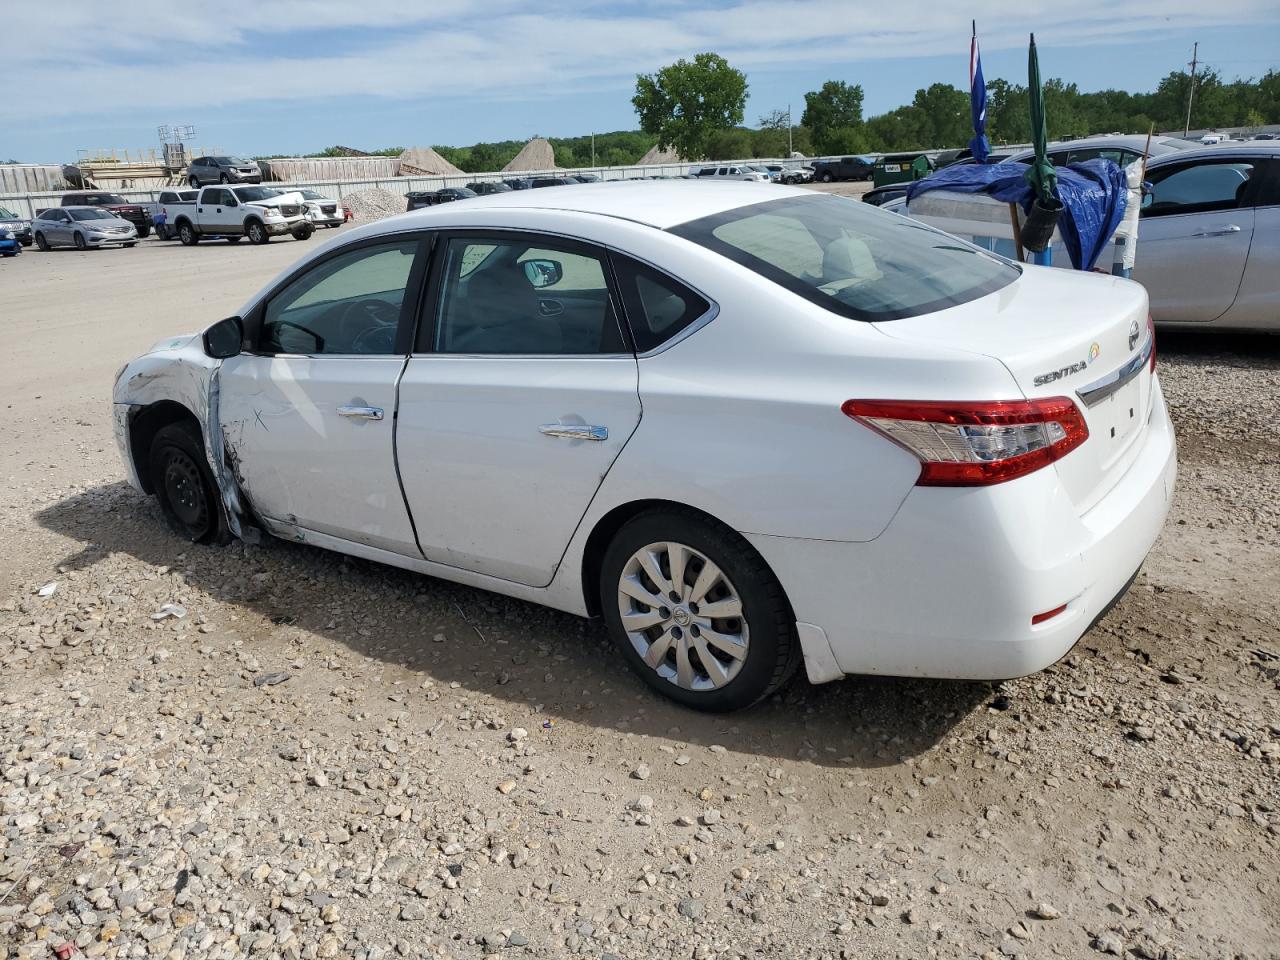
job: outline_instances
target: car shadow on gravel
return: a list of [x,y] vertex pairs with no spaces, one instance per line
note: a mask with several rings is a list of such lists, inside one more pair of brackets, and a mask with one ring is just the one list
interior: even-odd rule
[[[202,547],[185,542],[166,527],[153,501],[120,482],[79,492],[36,514],[44,528],[84,544],[61,561],[60,568],[87,572],[112,553],[130,556],[150,568],[137,571],[144,581],[159,566],[181,574],[173,593],[203,592],[216,601],[237,606],[236,634],[269,671],[299,655],[286,638],[304,630],[387,665],[380,678],[406,697],[395,709],[409,709],[428,678],[446,689],[456,682],[458,697],[483,694],[508,702],[510,716],[537,709],[545,719],[708,746],[719,744],[734,752],[853,768],[889,766],[920,754],[947,737],[961,719],[997,697],[990,683],[855,677],[822,686],[810,686],[801,673],[769,701],[733,715],[703,715],[675,705],[648,690],[613,649],[602,623],[314,547],[268,538],[262,546]],[[192,644],[216,643],[225,614],[193,595],[187,603],[193,619],[203,614],[216,628],[212,634],[188,633]],[[386,698],[370,696],[360,707],[372,711],[387,707]],[[227,657],[228,675],[241,668]],[[143,623],[151,609],[134,614]]]

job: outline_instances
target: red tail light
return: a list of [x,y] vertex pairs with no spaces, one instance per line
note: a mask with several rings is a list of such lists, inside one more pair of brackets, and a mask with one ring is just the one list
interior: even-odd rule
[[1036,400],[971,402],[847,400],[842,406],[843,413],[880,433],[918,457],[923,463],[917,486],[979,486],[1001,483],[1034,472],[1067,454],[1088,439],[1088,428],[1078,408],[1066,396]]
[[1156,367],[1156,336],[1153,318],[1149,313],[1148,320],[1148,330],[1151,343],[1150,364],[1150,372],[1154,374]]
[[1047,621],[1063,613],[1067,609],[1067,604],[1063,604],[1048,611],[1038,614],[1032,616],[1031,623],[1034,626]]

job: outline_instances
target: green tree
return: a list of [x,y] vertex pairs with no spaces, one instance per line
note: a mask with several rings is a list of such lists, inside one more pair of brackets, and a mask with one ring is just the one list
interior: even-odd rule
[[750,158],[755,155],[753,151],[753,139],[750,131],[739,127],[714,131],[707,138],[705,158],[711,160],[725,160]]
[[925,89],[917,90],[912,105],[923,113],[921,135],[923,139],[917,146],[941,148],[959,147],[965,145],[973,135],[969,95],[949,84],[936,83]]
[[801,119],[801,125],[810,131],[814,147],[820,154],[831,154],[846,152],[840,145],[847,141],[847,135],[841,132],[858,129],[862,124],[863,90],[860,85],[851,85],[843,81],[826,81],[818,91],[813,91],[805,93],[805,109]]
[[674,147],[681,156],[691,160],[706,158],[710,138],[714,133],[731,129],[742,122],[748,86],[745,74],[731,66],[725,59],[714,53],[700,53],[690,62],[683,58],[655,73],[637,76],[635,95],[632,100],[644,132],[656,136],[661,148]]

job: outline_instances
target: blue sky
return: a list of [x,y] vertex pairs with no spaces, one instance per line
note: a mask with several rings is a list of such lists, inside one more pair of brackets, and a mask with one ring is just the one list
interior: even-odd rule
[[194,146],[246,154],[305,152],[337,143],[367,148],[574,135],[637,127],[630,101],[635,75],[708,49],[719,53],[749,75],[748,123],[790,102],[798,123],[805,92],[832,78],[862,84],[868,115],[908,102],[917,88],[938,81],[966,86],[969,18],[977,17],[986,76],[1024,79],[1026,32],[1035,28],[1045,77],[1062,77],[1088,90],[1110,87],[1149,91],[1170,70],[1183,69],[1196,39],[1202,60],[1228,76],[1256,76],[1280,65],[1280,4],[1273,0],[1131,0],[948,4],[857,4],[842,0],[694,0],[683,2],[475,0],[252,0],[228,17],[235,5],[129,0],[108,13],[98,0],[8,0],[3,14],[9,75],[22,78],[0,102],[0,157],[35,162],[70,162],[78,149],[156,147],[158,124],[190,123],[198,129]]

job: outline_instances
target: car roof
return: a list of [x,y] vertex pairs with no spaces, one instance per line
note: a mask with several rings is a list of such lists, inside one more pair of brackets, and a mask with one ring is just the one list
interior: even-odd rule
[[[1058,152],[1063,149],[1096,148],[1124,148],[1142,155],[1147,148],[1147,135],[1143,134],[1136,135],[1113,135],[1097,136],[1065,141],[1056,141],[1048,144],[1048,152]],[[1155,136],[1150,139],[1150,156],[1154,157],[1200,147],[1199,142],[1173,137]],[[1012,154],[1008,159],[1017,160],[1033,155],[1034,150],[1024,149]]]
[[[619,218],[663,229],[735,208],[789,196],[816,196],[813,191],[776,185],[765,186],[757,182],[738,181],[714,183],[678,179],[655,181],[631,180],[569,185],[555,190],[516,191],[477,197],[466,205],[465,210],[538,209],[570,212]],[[458,212],[441,213],[426,209],[403,215],[411,217],[457,216]]]
[[1182,151],[1152,159],[1147,166],[1152,167],[1174,162],[1219,157],[1227,155],[1246,157],[1280,157],[1280,141],[1247,141],[1245,142],[1226,142],[1214,145],[1198,146],[1193,149]]
[[86,204],[84,205],[70,205],[48,208],[49,211],[56,210],[68,211],[83,210],[102,210],[110,214],[112,212],[99,205]]

